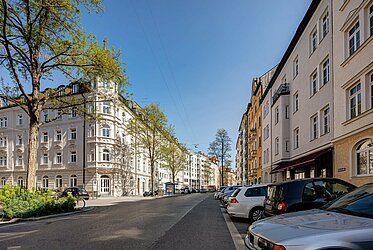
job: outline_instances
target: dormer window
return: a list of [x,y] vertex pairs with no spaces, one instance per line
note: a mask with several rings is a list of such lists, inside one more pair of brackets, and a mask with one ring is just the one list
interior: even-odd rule
[[72,89],[73,94],[79,93],[79,85],[77,84],[73,84]]

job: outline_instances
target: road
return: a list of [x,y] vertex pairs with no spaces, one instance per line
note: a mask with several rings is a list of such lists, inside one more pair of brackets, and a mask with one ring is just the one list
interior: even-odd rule
[[0,226],[0,249],[235,249],[229,230],[217,203],[210,194],[193,194],[183,196],[116,204],[111,206],[103,207],[95,207],[92,211],[73,215],[42,220]]

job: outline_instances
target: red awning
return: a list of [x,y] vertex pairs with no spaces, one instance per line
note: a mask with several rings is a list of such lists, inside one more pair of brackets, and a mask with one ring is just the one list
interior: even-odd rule
[[271,174],[283,171],[285,169],[290,168],[295,169],[293,168],[298,168],[309,165],[313,164],[317,158],[326,153],[331,151],[333,149],[329,147],[329,148],[324,149],[307,155],[299,158],[292,161],[285,161],[278,163],[276,167],[275,168],[271,170],[270,174]]

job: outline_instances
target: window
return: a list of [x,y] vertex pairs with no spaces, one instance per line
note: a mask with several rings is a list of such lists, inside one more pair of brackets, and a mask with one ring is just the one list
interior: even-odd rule
[[7,145],[7,137],[0,137],[0,147],[6,147]]
[[110,161],[110,151],[108,149],[104,149],[103,152],[103,161]]
[[279,137],[276,137],[275,140],[275,155],[279,154]]
[[61,120],[62,118],[62,110],[60,109],[57,110],[57,114],[56,118],[57,120]]
[[55,179],[55,188],[62,188],[63,184],[62,177],[61,175],[57,175]]
[[1,117],[0,120],[0,128],[6,128],[7,126],[7,117]]
[[279,109],[278,105],[275,109],[275,123],[276,125],[279,121]]
[[42,179],[42,187],[44,190],[48,189],[49,185],[49,183],[48,176],[43,176]]
[[285,105],[285,119],[289,119],[289,105]]
[[62,162],[62,152],[57,152],[56,155],[55,163],[57,164],[61,164]]
[[298,111],[299,109],[299,97],[298,93],[295,93],[293,96],[293,111],[294,113]]
[[112,113],[111,112],[110,107],[110,103],[108,102],[103,102],[103,113],[108,114]]
[[311,75],[310,80],[311,81],[310,88],[310,95],[312,96],[316,94],[318,90],[317,77],[317,71],[316,71]]
[[71,110],[71,116],[72,118],[76,118],[77,116],[77,107],[73,107]]
[[293,76],[294,78],[298,75],[299,71],[299,62],[298,57],[296,57],[293,63]]
[[264,129],[263,133],[264,135],[264,141],[269,138],[269,125],[267,125]]
[[351,119],[361,114],[361,84],[359,83],[357,84],[349,90],[349,104],[350,116],[349,118]]
[[369,32],[370,36],[373,36],[373,3],[369,8],[369,16],[368,14],[369,22]]
[[70,162],[72,163],[76,163],[77,161],[77,156],[76,151],[71,151],[70,154]]
[[285,142],[285,151],[288,152],[289,152],[289,150],[290,146],[289,148],[290,144],[289,146],[290,143],[287,139]]
[[17,185],[21,187],[24,187],[24,181],[22,177],[18,177],[17,181]]
[[312,117],[311,118],[311,140],[313,140],[317,138],[318,138],[318,116],[317,114]]
[[57,141],[61,141],[62,139],[62,131],[60,130],[56,130],[56,135],[55,140]]
[[370,76],[370,99],[371,109],[373,109],[373,72]]
[[350,29],[348,34],[349,46],[349,55],[351,56],[360,46],[360,29],[359,22],[360,21],[356,22],[354,26]]
[[17,124],[18,126],[22,126],[23,124],[23,115],[22,114],[18,114],[17,117]]
[[299,128],[295,128],[297,129],[294,129],[294,134],[293,132],[294,140],[294,149],[300,148],[299,147]]
[[95,136],[95,126],[94,125],[90,125],[88,131],[88,136],[91,137]]
[[49,116],[48,111],[43,111],[43,116],[44,122],[48,122],[49,120]]
[[327,34],[329,31],[329,16],[327,11],[322,18],[322,38],[324,38]]
[[77,176],[75,175],[71,175],[69,179],[70,188],[71,187],[76,187],[77,185]]
[[255,197],[266,196],[266,187],[259,187],[255,188],[248,188],[245,193],[244,196],[247,197]]
[[76,128],[71,128],[70,131],[70,140],[76,140],[77,138],[77,132]]
[[7,156],[5,155],[0,155],[0,166],[5,167],[7,166]]
[[269,101],[266,101],[266,102],[263,107],[263,112],[264,112],[263,116],[263,120],[269,113]]
[[48,164],[49,158],[47,153],[44,153],[42,159],[42,163],[46,165]]
[[373,139],[369,139],[359,144],[361,145],[359,145],[356,149],[356,154],[355,152],[356,160],[356,174],[359,175],[366,175],[373,174]]
[[60,96],[64,95],[64,87],[60,86],[62,87],[58,87],[57,91],[59,92],[57,92],[58,96]]
[[77,84],[73,84],[72,89],[73,94],[79,93],[79,85]]
[[90,162],[94,162],[95,160],[95,152],[93,149],[90,153],[89,157],[90,161]]
[[310,42],[311,54],[316,50],[317,46],[317,29],[315,28],[312,32],[310,38]]
[[324,108],[321,112],[322,116],[322,134],[326,134],[330,132],[330,111],[329,107]]
[[102,128],[102,136],[105,137],[110,137],[110,127],[108,126],[106,126]]
[[1,179],[1,186],[7,185],[6,184],[6,179],[7,178],[3,177]]
[[330,69],[329,58],[325,60],[322,65],[322,85],[325,85],[328,81],[329,83],[330,75]]
[[48,134],[48,132],[43,132],[42,142],[47,143],[49,139]]
[[17,138],[16,145],[23,145],[23,136],[21,135],[17,135]]
[[17,158],[17,164],[15,165],[19,166],[23,166],[23,155],[18,155]]

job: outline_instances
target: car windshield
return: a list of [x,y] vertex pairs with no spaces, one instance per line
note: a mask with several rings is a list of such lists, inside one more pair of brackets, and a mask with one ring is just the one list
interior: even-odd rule
[[325,209],[331,211],[349,214],[359,216],[371,218],[373,219],[373,183],[371,183],[358,188],[342,197],[334,202]]

